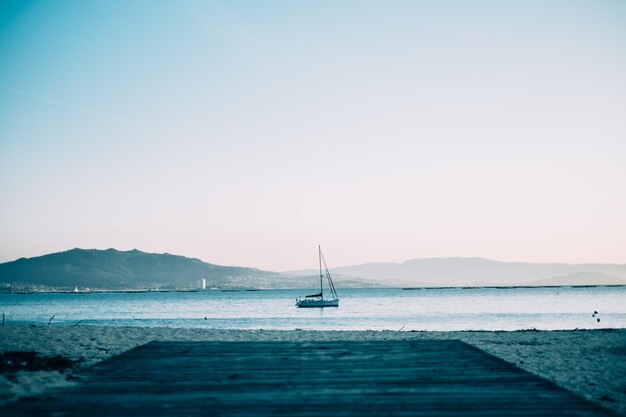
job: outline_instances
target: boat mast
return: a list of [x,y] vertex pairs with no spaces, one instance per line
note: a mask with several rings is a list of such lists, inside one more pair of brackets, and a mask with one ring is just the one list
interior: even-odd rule
[[322,258],[321,247],[319,244],[318,247],[319,260],[320,276],[320,293],[322,300],[323,298],[323,282],[322,263]]
[[335,287],[331,277],[330,271],[329,271],[324,257],[322,253],[321,258],[324,265],[325,271],[328,281],[329,286],[331,293],[334,298],[335,299],[339,299],[338,298]]

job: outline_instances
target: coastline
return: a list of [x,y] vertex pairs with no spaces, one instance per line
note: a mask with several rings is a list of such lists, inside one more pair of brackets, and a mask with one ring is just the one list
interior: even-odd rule
[[[0,294],[20,295],[39,294],[80,294],[127,293],[186,293],[209,292],[252,292],[278,290],[302,290],[306,292],[310,288],[274,287],[223,287],[199,288],[194,287],[186,288],[163,289],[157,288],[121,288],[117,289],[105,288],[78,288],[72,289],[68,287],[55,287],[44,289],[35,289],[28,285],[24,285],[23,289],[21,283],[18,290],[9,290],[0,288]],[[467,286],[461,285],[439,286],[434,285],[408,286],[394,285],[388,286],[382,284],[363,287],[346,287],[350,289],[385,289],[411,291],[426,290],[469,289],[522,289],[547,288],[551,289],[566,288],[589,288],[606,287],[611,288],[626,287],[626,284],[565,284],[543,285],[522,284],[498,285],[479,285]]]
[[8,393],[0,397],[0,404],[24,396],[36,395],[47,390],[77,384],[74,375],[82,369],[132,348],[154,340],[268,341],[386,340],[413,339],[459,339],[530,372],[545,378],[586,398],[626,415],[626,329],[543,331],[530,330],[514,331],[459,331],[453,332],[349,331],[267,330],[240,330],[96,326],[82,325],[75,326],[10,324],[0,327],[0,353],[10,351],[35,351],[44,356],[61,355],[78,362],[74,369],[66,373],[55,371],[22,372],[12,375],[0,375],[0,392]]

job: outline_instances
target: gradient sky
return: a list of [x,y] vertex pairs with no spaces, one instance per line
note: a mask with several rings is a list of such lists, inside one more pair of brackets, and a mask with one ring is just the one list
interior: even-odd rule
[[176,1],[6,1],[0,2],[0,262],[78,247],[131,249],[182,254],[214,263],[280,270],[316,267],[318,242],[322,244],[329,266],[439,256],[480,256],[494,259],[546,262],[626,262],[626,1]]

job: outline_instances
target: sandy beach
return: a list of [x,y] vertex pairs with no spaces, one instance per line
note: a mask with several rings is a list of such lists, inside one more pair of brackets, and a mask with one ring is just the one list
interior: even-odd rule
[[0,352],[15,351],[35,351],[44,356],[61,355],[78,362],[73,370],[63,373],[56,371],[19,372],[11,375],[0,375],[0,404],[24,396],[36,395],[48,390],[80,383],[74,376],[81,369],[132,348],[154,340],[272,341],[375,340],[418,339],[458,339],[471,344],[537,375],[544,377],[582,396],[626,415],[626,329],[616,329],[581,331],[454,332],[345,331],[325,331],[227,330],[95,326],[15,325],[0,326]]

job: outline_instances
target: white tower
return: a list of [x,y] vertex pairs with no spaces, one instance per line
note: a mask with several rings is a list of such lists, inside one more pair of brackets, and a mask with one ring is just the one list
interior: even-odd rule
[[201,281],[201,289],[204,290],[206,289],[206,279],[202,278]]

